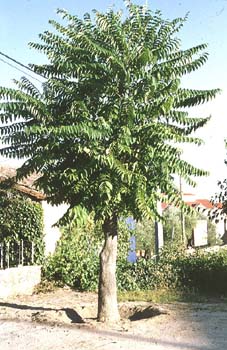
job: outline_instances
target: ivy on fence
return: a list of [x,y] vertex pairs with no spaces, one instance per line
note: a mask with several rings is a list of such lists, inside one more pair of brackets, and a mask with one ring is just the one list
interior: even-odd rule
[[[43,211],[40,203],[33,201],[25,195],[21,194],[15,190],[10,190],[0,189],[0,237],[2,260],[4,255],[5,264],[6,266],[6,259],[14,266],[21,263],[31,264],[34,263],[39,264],[42,262],[44,254],[43,227]],[[23,260],[22,257],[22,252],[23,254]]]

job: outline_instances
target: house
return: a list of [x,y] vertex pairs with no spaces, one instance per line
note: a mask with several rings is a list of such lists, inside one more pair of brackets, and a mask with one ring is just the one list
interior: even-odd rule
[[[37,174],[33,174],[26,179],[21,182],[13,182],[11,186],[19,192],[24,194],[32,200],[38,202],[42,205],[43,210],[44,222],[44,233],[45,251],[45,255],[52,254],[55,250],[56,244],[59,239],[61,234],[59,228],[53,226],[64,214],[69,207],[65,204],[54,206],[48,203],[45,194],[39,191],[34,188],[34,183],[38,176]],[[11,167],[5,166],[0,166],[0,183],[8,179],[15,177],[16,173],[16,169]]]

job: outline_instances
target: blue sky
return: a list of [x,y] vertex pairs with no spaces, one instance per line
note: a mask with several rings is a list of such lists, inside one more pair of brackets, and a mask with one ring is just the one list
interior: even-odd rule
[[[224,164],[224,137],[227,137],[227,110],[226,106],[227,98],[227,0],[148,0],[151,10],[160,9],[164,17],[171,19],[180,16],[184,16],[189,10],[189,18],[180,34],[184,48],[204,42],[208,43],[209,60],[203,68],[184,79],[183,84],[188,87],[201,88],[214,88],[218,87],[222,89],[222,93],[215,101],[191,111],[196,115],[200,116],[212,114],[213,118],[207,127],[198,133],[206,142],[205,146],[198,148],[185,147],[185,157],[194,164],[210,171],[211,177],[198,180],[198,187],[196,191],[201,195],[208,196],[214,192],[217,180],[227,176],[227,168]],[[0,2],[0,51],[5,53],[26,64],[43,62],[45,57],[28,47],[28,41],[38,41],[38,34],[51,27],[48,23],[48,19],[57,19],[56,8],[64,8],[75,14],[81,16],[86,12],[90,12],[94,8],[103,12],[110,6],[114,4],[116,9],[124,9],[124,4],[122,0],[81,1],[75,0],[6,0]],[[0,86],[12,86],[12,79],[18,79],[24,74],[0,61]],[[138,5],[146,2],[137,0]]]

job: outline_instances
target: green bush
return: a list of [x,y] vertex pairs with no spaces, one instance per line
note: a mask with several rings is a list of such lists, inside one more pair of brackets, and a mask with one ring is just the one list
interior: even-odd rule
[[120,290],[143,290],[168,289],[189,290],[207,294],[227,294],[227,251],[223,249],[218,252],[207,252],[203,250],[198,250],[188,255],[182,247],[175,245],[171,245],[163,249],[157,262],[151,259],[140,259],[136,264],[132,264],[121,261],[118,265],[118,284]]
[[[42,208],[40,204],[33,201],[24,195],[21,194],[14,190],[10,190],[0,189],[0,242],[4,244],[8,243],[13,244],[18,242],[22,240],[29,242],[33,242],[35,246],[35,262],[39,264],[42,263],[44,256],[43,225],[43,212]],[[31,250],[23,253],[27,254],[31,254]]]
[[[62,236],[58,244],[55,252],[53,256],[48,257],[43,267],[43,277],[49,280],[54,280],[61,284],[65,284],[70,286],[79,290],[96,290],[98,286],[99,264],[99,254],[103,245],[102,233],[100,224],[95,226],[92,218],[87,222],[86,226],[80,228],[67,226],[63,229]],[[123,220],[119,222],[119,244],[118,257],[119,261],[126,261],[129,247],[129,239],[130,233],[127,229]]]
[[[189,254],[179,245],[170,243],[162,249],[158,260],[139,258],[136,263],[130,263],[126,260],[129,248],[129,239],[130,233],[122,221],[119,225],[119,251],[117,263],[117,281],[119,290],[124,291],[153,290],[163,289],[186,290],[196,291],[202,293],[226,293],[227,289],[227,251],[223,250],[218,252],[206,252],[199,250]],[[48,258],[43,270],[45,279],[54,280],[80,290],[96,290],[98,283],[99,261],[99,253],[103,244],[101,230],[99,226],[95,226],[92,220],[86,227],[80,228],[66,228],[63,233],[62,237],[53,256]]]
[[184,253],[181,247],[175,244],[169,245],[163,249],[157,262],[155,259],[147,259],[141,258],[134,264],[128,262],[124,259],[117,262],[117,274],[118,288],[121,290],[147,290],[165,288],[176,288],[179,284],[179,275],[178,270],[176,266],[175,261],[178,257],[183,256]]
[[54,255],[49,257],[46,261],[43,267],[43,274],[47,280],[54,280],[62,284],[66,284],[79,290],[93,290],[97,288],[99,261],[98,255],[101,248],[101,240],[97,231],[96,233],[93,226],[91,229],[88,225],[82,229],[66,227],[63,231],[62,236],[58,244]]
[[208,252],[199,250],[194,253],[190,255],[186,255],[180,259],[177,259],[176,263],[179,273],[179,278],[182,287],[191,289],[203,293],[209,293],[226,294],[227,290],[227,251],[223,249],[218,252]]

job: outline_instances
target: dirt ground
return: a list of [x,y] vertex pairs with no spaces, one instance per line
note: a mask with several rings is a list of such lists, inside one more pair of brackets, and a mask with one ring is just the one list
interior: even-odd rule
[[115,350],[119,349],[148,350],[227,350],[227,305],[221,302],[209,303],[176,303],[160,305],[142,302],[128,302],[119,304],[122,319],[120,323],[110,326],[106,326],[96,321],[97,303],[97,295],[93,293],[79,293],[66,288],[57,290],[52,293],[13,298],[5,300],[0,299],[0,350],[22,350],[26,349],[39,350],[72,350],[89,349]]

